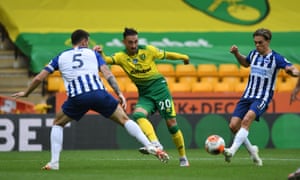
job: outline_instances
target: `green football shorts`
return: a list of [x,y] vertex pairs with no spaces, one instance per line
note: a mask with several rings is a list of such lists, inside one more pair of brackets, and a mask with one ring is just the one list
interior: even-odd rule
[[147,114],[152,114],[158,111],[162,118],[167,119],[165,120],[176,117],[176,113],[174,103],[166,81],[162,76],[161,78],[149,81],[150,82],[145,83],[145,85],[137,85],[137,86],[139,90],[139,95],[136,107],[140,107],[144,109],[149,113]]

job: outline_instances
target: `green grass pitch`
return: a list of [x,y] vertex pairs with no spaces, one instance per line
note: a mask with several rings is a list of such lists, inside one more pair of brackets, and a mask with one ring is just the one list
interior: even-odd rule
[[193,179],[202,180],[222,180],[226,179],[231,180],[280,180],[287,179],[287,175],[300,166],[300,149],[293,149],[289,150],[283,149],[261,149],[260,154],[264,163],[264,167],[258,167],[254,165],[245,149],[240,149],[233,158],[231,163],[225,163],[222,155],[210,155],[202,149],[187,149],[187,153],[190,161],[191,166],[187,168],[179,167],[177,151],[173,149],[167,150],[171,158],[167,164],[161,163],[154,156],[141,154],[136,150],[133,149],[129,150],[64,150],[61,154],[60,170],[56,171],[43,171],[39,169],[47,162],[51,156],[49,151],[37,152],[0,152],[0,180],[32,180],[36,179],[43,180],[78,180],[90,180],[99,179],[104,180],[108,179],[117,180],[185,180]]

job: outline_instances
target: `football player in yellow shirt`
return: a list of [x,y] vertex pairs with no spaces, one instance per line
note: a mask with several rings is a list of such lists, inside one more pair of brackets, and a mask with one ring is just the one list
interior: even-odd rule
[[[123,51],[118,52],[111,56],[107,56],[102,52],[102,48],[99,46],[95,46],[94,49],[100,52],[104,58],[107,64],[115,64],[121,66],[138,88],[139,97],[134,111],[132,115],[134,120],[138,123],[142,130],[153,144],[162,149],[163,148],[158,139],[152,125],[147,118],[150,115],[157,111],[160,113],[161,117],[165,119],[169,131],[175,144],[179,154],[179,158],[180,166],[185,167],[189,166],[189,162],[186,155],[184,140],[183,134],[178,126],[176,119],[176,114],[172,96],[169,89],[166,81],[162,74],[158,72],[156,65],[155,60],[162,60],[166,59],[175,60],[183,60],[184,64],[189,64],[189,57],[183,54],[161,50],[151,45],[142,46],[138,45],[138,33],[135,29],[129,28],[125,28],[123,35],[123,42],[126,49]],[[144,148],[140,148],[140,152],[145,153]]]

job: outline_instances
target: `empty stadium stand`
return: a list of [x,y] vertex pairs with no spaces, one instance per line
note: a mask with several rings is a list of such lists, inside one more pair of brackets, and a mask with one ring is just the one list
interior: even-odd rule
[[[23,90],[27,87],[29,82],[32,80],[32,76],[30,74],[28,70],[28,61],[26,57],[16,48],[9,38],[6,31],[4,27],[0,23],[0,82],[0,94],[4,96],[9,96],[13,93]],[[28,97],[22,100],[27,101],[34,103],[34,104],[38,103],[43,102],[45,98],[43,95],[43,85],[41,85]]]
[[166,77],[175,77],[175,74],[174,65],[170,64],[157,64],[157,67],[158,71]]
[[[185,65],[179,64],[175,66],[168,64],[158,64],[159,70],[162,74],[164,74],[170,88],[171,92],[242,92],[245,90],[248,80],[248,76],[250,72],[249,68],[240,67],[234,64],[223,64],[218,67],[213,64],[202,64],[197,66],[197,68],[193,65]],[[115,75],[120,87],[123,92],[137,92],[137,88],[131,81],[125,72],[118,66],[111,66],[111,70]],[[278,78],[277,84],[275,90],[279,92],[291,91],[296,84],[298,78],[289,77],[284,71],[280,71]],[[58,72],[55,72],[48,77],[48,83],[47,90],[50,91],[56,91],[58,92],[65,91],[64,88],[62,78]],[[113,92],[113,91],[100,72],[100,76],[103,81],[105,86],[109,92]]]
[[192,83],[188,82],[177,82],[169,84],[170,91],[173,92],[191,92],[191,87]]
[[195,82],[197,83],[193,83],[191,89],[192,92],[213,92],[213,84],[208,82]]

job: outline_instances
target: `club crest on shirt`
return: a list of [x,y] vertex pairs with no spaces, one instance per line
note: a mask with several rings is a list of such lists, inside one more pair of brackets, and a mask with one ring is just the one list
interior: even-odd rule
[[258,63],[263,64],[261,63],[265,64],[269,64],[270,62],[270,58],[269,57],[265,57],[265,59],[263,56],[259,56],[257,59]]
[[267,57],[263,59],[264,64],[269,64],[270,63],[270,59],[271,58]]
[[142,60],[145,60],[146,58],[145,54],[142,54],[138,57]]
[[137,64],[138,63],[138,59],[135,58],[131,61],[135,64]]

